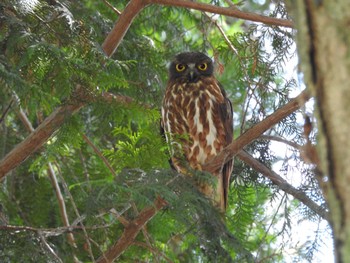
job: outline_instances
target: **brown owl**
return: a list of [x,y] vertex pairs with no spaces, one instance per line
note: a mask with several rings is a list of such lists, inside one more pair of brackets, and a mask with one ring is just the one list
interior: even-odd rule
[[[187,175],[190,175],[186,168],[184,161],[192,168],[198,170],[202,170],[203,165],[205,164],[218,154],[222,149],[232,142],[233,138],[233,125],[232,106],[223,88],[213,74],[214,68],[212,60],[204,54],[199,52],[186,52],[177,55],[171,63],[169,67],[169,78],[165,94],[162,105],[162,118],[161,125],[171,149],[171,160],[174,167],[177,171]],[[221,211],[226,211],[230,177],[233,166],[233,161],[231,160],[223,164],[221,168],[211,174],[217,178],[217,184],[216,188],[208,184],[204,185],[198,185],[199,190],[212,199]]]

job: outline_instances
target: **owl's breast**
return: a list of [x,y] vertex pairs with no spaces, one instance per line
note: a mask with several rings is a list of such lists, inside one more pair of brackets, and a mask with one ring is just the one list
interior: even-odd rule
[[198,169],[205,163],[219,152],[226,146],[224,126],[220,114],[220,106],[224,101],[224,97],[217,82],[213,77],[205,81],[199,81],[195,83],[185,84],[177,84],[169,85],[163,104],[162,111],[163,125],[168,136],[168,141],[174,141],[174,135],[181,135],[180,143],[185,156],[193,168]]

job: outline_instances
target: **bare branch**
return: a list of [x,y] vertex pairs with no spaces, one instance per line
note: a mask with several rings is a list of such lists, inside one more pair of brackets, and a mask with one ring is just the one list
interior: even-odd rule
[[255,125],[240,136],[232,143],[225,148],[216,156],[209,162],[203,166],[203,170],[211,172],[215,171],[221,167],[225,163],[229,160],[233,158],[236,154],[246,146],[256,139],[267,130],[292,113],[297,110],[303,105],[304,105],[309,98],[307,90],[304,90],[303,92],[272,114],[266,118],[262,121]]
[[291,185],[283,178],[260,162],[253,158],[251,155],[244,151],[238,151],[237,157],[246,163],[254,169],[262,174],[269,179],[282,190],[291,195],[308,207],[314,212],[324,219],[328,221],[329,219],[329,213],[323,208],[317,204],[312,200],[302,191],[297,189]]

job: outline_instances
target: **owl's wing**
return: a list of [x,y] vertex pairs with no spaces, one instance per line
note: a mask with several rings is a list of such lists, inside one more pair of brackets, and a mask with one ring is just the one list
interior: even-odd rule
[[[225,98],[225,100],[223,104],[221,104],[221,120],[222,120],[225,131],[226,137],[226,146],[232,143],[233,137],[233,110],[232,105],[230,101],[226,96],[226,94],[224,90],[220,84],[220,86],[221,90]],[[224,164],[222,172],[223,178],[224,199],[225,207],[226,209],[227,205],[228,201],[227,202],[231,174],[233,169],[233,159],[230,160]]]
[[[160,120],[160,126],[159,124],[160,129],[160,133],[164,140],[165,142],[166,140],[166,136],[165,131],[163,126],[163,122],[164,121]],[[173,162],[171,158],[168,159],[168,161],[170,166],[173,170],[177,170],[176,169]]]

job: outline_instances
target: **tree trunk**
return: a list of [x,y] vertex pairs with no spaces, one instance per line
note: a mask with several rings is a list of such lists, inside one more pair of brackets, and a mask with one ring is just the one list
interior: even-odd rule
[[349,30],[350,22],[350,6],[348,0],[298,0],[289,2],[291,11],[294,16],[298,33],[298,50],[306,84],[315,98],[316,113],[318,128],[318,141],[317,150],[320,160],[320,183],[329,206],[334,238],[336,262],[350,262],[350,142],[349,138],[350,130],[350,122],[348,118],[350,111],[350,38]]

